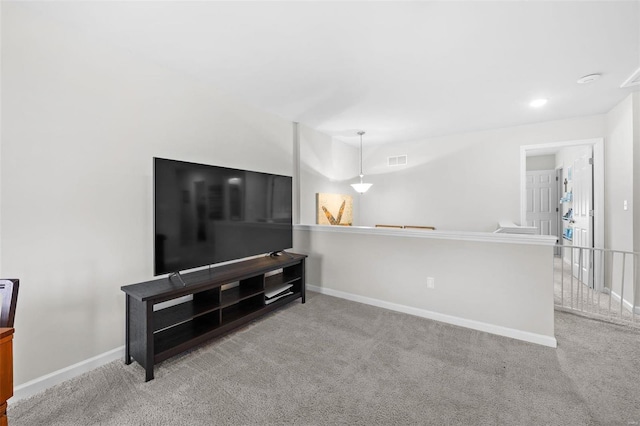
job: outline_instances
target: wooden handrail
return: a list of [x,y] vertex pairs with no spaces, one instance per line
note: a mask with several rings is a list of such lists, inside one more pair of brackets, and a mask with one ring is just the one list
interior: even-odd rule
[[12,328],[0,328],[0,426],[7,426],[8,422],[6,413],[7,409],[7,400],[13,396],[13,357],[12,344],[14,329]]

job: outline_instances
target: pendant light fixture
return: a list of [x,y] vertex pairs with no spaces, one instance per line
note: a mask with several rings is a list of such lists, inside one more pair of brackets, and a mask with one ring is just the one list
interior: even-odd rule
[[359,131],[358,134],[360,137],[360,172],[359,176],[361,181],[358,183],[351,184],[355,191],[361,194],[365,193],[372,185],[371,183],[363,183],[363,178],[364,176],[362,170],[362,135],[366,132],[362,131]]

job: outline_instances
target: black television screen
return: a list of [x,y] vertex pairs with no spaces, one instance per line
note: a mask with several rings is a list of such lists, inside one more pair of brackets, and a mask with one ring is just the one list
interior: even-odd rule
[[164,159],[154,157],[154,232],[155,236],[154,273],[158,275],[256,255],[284,250],[292,247],[292,177],[286,176]]

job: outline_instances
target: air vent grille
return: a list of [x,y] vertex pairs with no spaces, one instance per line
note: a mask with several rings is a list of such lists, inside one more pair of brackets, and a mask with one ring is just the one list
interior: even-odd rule
[[396,156],[388,157],[388,166],[397,166],[406,165],[407,163],[407,155],[398,155],[400,156]]

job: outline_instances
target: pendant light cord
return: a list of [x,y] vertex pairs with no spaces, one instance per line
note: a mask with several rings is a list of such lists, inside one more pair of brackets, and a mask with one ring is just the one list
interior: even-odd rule
[[363,174],[363,140],[362,136],[366,133],[363,131],[358,131],[357,133],[360,137],[360,173],[359,177],[360,182],[352,184],[351,185],[358,193],[363,194],[373,185],[370,183],[364,183],[363,180],[364,175]]
[[362,181],[363,175],[362,166],[363,162],[362,161],[363,157],[362,146],[362,135],[366,132],[362,131],[357,132],[360,136],[360,177]]

